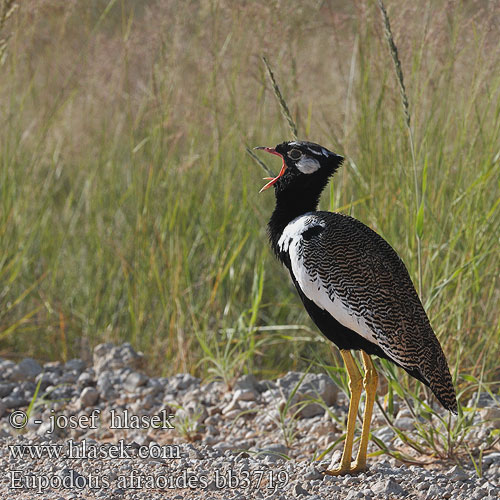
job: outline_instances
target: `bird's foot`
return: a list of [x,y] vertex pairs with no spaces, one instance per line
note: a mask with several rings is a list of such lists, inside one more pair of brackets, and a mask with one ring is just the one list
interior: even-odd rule
[[352,475],[363,472],[367,470],[366,464],[359,463],[355,462],[356,463],[342,465],[342,463],[339,467],[323,471],[324,474],[332,476],[340,476],[348,474]]

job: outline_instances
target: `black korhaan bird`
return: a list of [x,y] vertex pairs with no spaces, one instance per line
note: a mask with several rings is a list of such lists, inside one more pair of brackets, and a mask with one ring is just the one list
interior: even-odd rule
[[[397,254],[383,238],[358,220],[342,214],[317,210],[320,195],[330,178],[342,163],[343,158],[317,144],[303,141],[281,143],[274,148],[259,148],[282,158],[283,164],[277,177],[271,178],[261,191],[274,185],[276,205],[268,225],[271,245],[277,257],[288,269],[294,284],[307,311],[322,333],[339,348],[347,369],[351,394],[346,435],[340,466],[325,472],[332,475],[360,472],[366,469],[366,458],[370,424],[377,386],[378,376],[369,355],[375,355],[390,360],[429,387],[445,408],[456,413],[457,405],[453,383],[445,357],[405,266]],[[351,465],[351,459],[356,415],[363,385],[366,392],[366,398],[361,437],[356,461]],[[365,374],[363,379],[350,350],[361,350]]]

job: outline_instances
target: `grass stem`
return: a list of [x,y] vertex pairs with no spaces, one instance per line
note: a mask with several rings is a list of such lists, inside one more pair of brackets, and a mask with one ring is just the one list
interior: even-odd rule
[[[403,72],[396,45],[393,36],[388,15],[382,0],[378,0],[378,4],[383,18],[385,35],[387,40],[391,57],[393,61],[400,92],[406,127],[407,129],[412,160],[412,165],[415,195],[415,213],[417,217],[421,206],[421,196],[419,193],[417,169],[413,133],[411,125],[411,117],[409,103],[404,82]],[[421,237],[417,229],[416,233],[418,268],[418,288],[419,296],[422,297],[422,260]]]
[[298,132],[296,124],[292,118],[289,109],[285,100],[276,81],[274,74],[266,57],[262,56],[263,61],[267,70],[272,86],[274,93],[279,103],[282,114],[287,121],[294,140],[298,140]]

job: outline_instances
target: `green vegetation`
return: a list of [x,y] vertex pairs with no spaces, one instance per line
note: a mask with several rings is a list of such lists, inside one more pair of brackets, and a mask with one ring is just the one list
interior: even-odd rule
[[[347,157],[323,198],[322,208],[349,212],[382,234],[401,255],[411,274],[449,360],[460,391],[472,388],[469,377],[489,383],[500,381],[498,362],[499,329],[500,123],[499,27],[492,20],[500,14],[499,5],[478,10],[477,4],[416,1],[402,7],[399,2],[386,2],[410,107],[404,107],[377,2],[248,2],[237,5],[230,1],[166,2],[121,0],[82,2],[37,1],[24,3],[0,24],[0,355],[54,359],[88,356],[92,346],[103,341],[128,341],[148,355],[150,373],[165,374],[186,371],[222,376],[228,384],[244,370],[269,378],[289,369],[305,369],[312,359],[330,360],[329,349],[307,316],[287,277],[267,247],[266,224],[275,201],[271,191],[259,195],[263,171],[245,151],[246,147],[275,144],[292,137],[261,56],[265,54],[301,137],[318,142]],[[411,392],[416,385],[397,373]],[[397,380],[386,370],[391,391]],[[279,164],[264,158],[275,172]]]

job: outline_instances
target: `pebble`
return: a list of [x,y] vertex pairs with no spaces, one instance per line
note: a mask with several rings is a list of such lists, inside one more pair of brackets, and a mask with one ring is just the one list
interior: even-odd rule
[[[299,372],[289,372],[283,377],[278,379],[276,382],[286,400],[290,397],[293,391],[298,387],[292,399],[292,405],[308,399],[320,399],[328,406],[335,404],[339,390],[330,377],[324,374],[315,374],[309,373],[305,375]],[[309,418],[318,415],[323,415],[325,411],[323,405],[312,402],[300,408],[299,415],[303,418]]]
[[147,376],[140,372],[134,372],[129,373],[124,383],[125,389],[129,392],[134,392],[138,388],[146,384],[148,380]]
[[457,481],[465,481],[469,479],[469,475],[461,468],[457,465],[455,465],[449,470],[447,474],[450,479]]
[[427,491],[427,493],[425,497],[425,500],[437,500],[442,498],[443,497],[443,493],[442,489],[438,486],[434,484],[432,484]]
[[405,431],[409,431],[413,430],[415,426],[414,423],[414,419],[409,417],[398,417],[394,422],[394,426],[401,430]]
[[479,413],[482,420],[487,421],[492,425],[497,426],[497,428],[500,423],[500,407],[485,407],[480,410]]
[[34,380],[37,375],[42,371],[40,364],[32,358],[25,358],[17,365],[16,376],[14,380],[18,381],[29,380]]
[[233,401],[237,402],[240,401],[254,401],[258,398],[258,394],[255,390],[251,389],[239,389],[234,392]]
[[80,404],[82,408],[93,406],[97,401],[99,397],[99,392],[93,387],[85,387],[81,393],[80,396]]
[[243,391],[248,390],[252,391],[255,393],[263,392],[264,388],[258,381],[255,376],[251,374],[246,375],[242,376],[237,379],[234,385],[234,389],[238,391],[238,389]]
[[304,489],[300,483],[296,483],[294,489],[294,494],[298,496],[299,495],[303,495],[310,496],[310,493],[306,490]]
[[75,372],[79,374],[85,369],[85,363],[83,360],[76,358],[77,359],[72,359],[66,362],[64,366],[64,370],[67,371],[71,371]]
[[0,398],[6,397],[7,396],[11,393],[15,386],[15,384],[7,382],[1,382],[0,385]]

